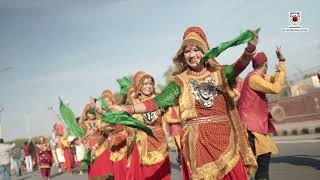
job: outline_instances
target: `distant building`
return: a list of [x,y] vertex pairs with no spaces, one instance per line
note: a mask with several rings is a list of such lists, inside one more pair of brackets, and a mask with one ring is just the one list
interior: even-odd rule
[[316,88],[320,88],[320,83],[317,75],[313,75],[308,77],[307,77],[304,79],[292,82],[290,82],[289,87],[291,94],[291,96],[297,96],[305,94],[311,91]]

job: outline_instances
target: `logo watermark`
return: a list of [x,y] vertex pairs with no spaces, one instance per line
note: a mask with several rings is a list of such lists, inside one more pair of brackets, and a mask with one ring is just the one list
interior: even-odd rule
[[293,11],[295,12],[288,12],[290,25],[286,28],[281,28],[281,31],[284,32],[306,32],[310,29],[302,27],[301,23],[302,19],[302,12],[298,11]]

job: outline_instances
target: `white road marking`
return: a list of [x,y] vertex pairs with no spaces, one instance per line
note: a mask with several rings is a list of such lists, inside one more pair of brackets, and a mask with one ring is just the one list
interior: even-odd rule
[[298,143],[311,143],[320,142],[320,139],[315,139],[311,140],[298,140],[284,141],[275,141],[276,144],[283,144]]

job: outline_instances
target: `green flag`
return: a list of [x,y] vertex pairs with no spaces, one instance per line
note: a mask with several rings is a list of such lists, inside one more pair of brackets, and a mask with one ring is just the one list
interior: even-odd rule
[[75,119],[75,116],[71,109],[64,104],[60,97],[59,96],[60,105],[59,110],[63,120],[67,126],[68,130],[68,131],[72,136],[79,137],[83,136],[85,133],[83,129],[79,127],[79,126]]

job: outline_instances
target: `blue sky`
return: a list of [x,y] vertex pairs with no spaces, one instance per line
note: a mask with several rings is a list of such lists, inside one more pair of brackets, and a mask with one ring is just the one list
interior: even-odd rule
[[[52,128],[54,121],[48,110],[48,106],[53,106],[56,111],[58,107],[58,95],[70,100],[72,108],[78,115],[90,96],[98,96],[104,89],[119,90],[115,79],[142,70],[153,75],[158,83],[163,83],[163,74],[172,62],[172,58],[181,44],[183,32],[188,26],[195,25],[200,26],[205,30],[210,46],[214,47],[220,42],[232,39],[243,29],[261,27],[259,50],[268,53],[271,73],[277,61],[274,51],[276,45],[282,45],[283,53],[287,60],[287,70],[289,75],[298,71],[297,67],[303,70],[320,65],[320,41],[319,37],[320,25],[319,1],[255,1],[251,0],[229,1],[188,1],[116,0],[96,1],[32,0],[0,0],[0,105],[5,108],[2,125],[3,137],[7,139],[48,134]],[[288,15],[288,11],[302,11],[301,25],[310,30],[305,33],[287,33],[281,32],[281,28],[285,28],[290,25]],[[230,49],[217,58],[221,63],[225,64],[234,62],[244,49],[245,45]],[[250,70],[250,65],[242,75],[243,77]],[[7,71],[1,71],[8,67],[13,67]],[[30,130],[26,127],[29,120]]]

